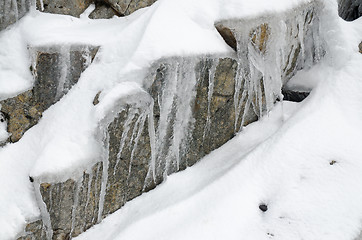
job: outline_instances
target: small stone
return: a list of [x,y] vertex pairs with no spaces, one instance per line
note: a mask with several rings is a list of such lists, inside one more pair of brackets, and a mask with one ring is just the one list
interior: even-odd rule
[[34,180],[30,175],[29,178],[30,182],[34,182]]
[[235,51],[237,51],[237,42],[233,32],[232,31],[232,30],[221,24],[220,24],[215,25],[215,26],[217,30],[227,44]]
[[99,102],[99,97],[101,93],[101,91],[99,91],[94,98],[93,103],[93,105],[97,105]]
[[362,55],[362,41],[359,45],[359,51]]
[[334,160],[333,159],[330,163],[330,165],[333,165],[338,162]]
[[269,209],[268,208],[266,204],[261,204],[260,206],[259,204],[259,209],[264,212],[265,212]]

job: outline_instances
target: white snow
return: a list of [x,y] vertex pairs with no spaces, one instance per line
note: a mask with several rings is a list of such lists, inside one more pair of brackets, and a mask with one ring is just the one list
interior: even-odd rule
[[[196,166],[174,175],[157,189],[134,200],[96,227],[83,235],[79,239],[238,239],[265,239],[274,235],[273,239],[351,239],[359,233],[362,216],[362,195],[358,190],[362,167],[360,163],[361,150],[359,142],[362,125],[361,99],[362,83],[361,56],[356,48],[362,37],[362,19],[347,24],[337,17],[336,2],[326,1],[326,12],[330,19],[324,20],[324,29],[330,46],[327,57],[323,63],[306,73],[301,73],[291,82],[297,85],[314,89],[309,99],[293,112],[295,104],[285,102],[272,112],[269,117],[244,129],[243,133],[221,148],[207,156]],[[0,33],[0,100],[10,97],[32,88],[33,80],[29,69],[31,57],[27,50],[28,45],[34,48],[55,45],[87,44],[101,47],[94,63],[83,73],[79,82],[67,95],[44,113],[41,121],[27,132],[19,142],[0,148],[0,239],[12,239],[23,230],[26,223],[40,216],[29,175],[41,181],[58,182],[71,177],[75,178],[92,163],[99,160],[100,147],[96,137],[98,123],[114,103],[132,92],[140,92],[146,69],[153,61],[163,57],[178,55],[187,56],[198,54],[228,54],[232,52],[214,28],[214,22],[221,19],[255,17],[255,15],[282,11],[310,1],[304,0],[256,0],[252,1],[222,0],[159,0],[152,7],[140,10],[128,17],[105,20],[92,20],[87,18],[88,11],[79,19],[73,17],[41,13],[34,10],[12,27]],[[269,204],[269,210],[262,214],[258,208],[260,201]],[[101,103],[95,107],[92,103],[94,96],[101,90]],[[333,165],[328,164],[333,160],[338,161]]]
[[[362,196],[359,185],[362,180],[361,144],[362,120],[361,104],[362,100],[362,57],[358,52],[357,47],[362,37],[361,19],[349,24],[336,18],[327,23],[335,26],[334,30],[324,32],[329,40],[329,52],[324,62],[309,71],[297,76],[298,81],[313,75],[320,84],[314,84],[314,89],[311,95],[294,113],[284,104],[270,113],[269,119],[255,123],[247,127],[241,134],[219,149],[213,152],[194,167],[173,175],[163,184],[152,191],[128,203],[121,209],[87,232],[76,238],[77,240],[108,239],[273,239],[355,239],[361,230],[362,208]],[[268,212],[262,213],[257,206],[262,203],[268,204]],[[285,116],[285,121],[280,121],[281,111]],[[268,136],[267,140],[261,143]]]
[[[362,210],[360,184],[362,180],[361,144],[362,120],[361,102],[362,78],[362,57],[354,46],[361,39],[362,34],[351,31],[342,42],[338,42],[336,33],[327,33],[335,51],[327,56],[326,65],[320,73],[323,78],[307,100],[293,113],[289,111],[290,105],[284,104],[271,112],[269,117],[246,128],[241,134],[219,149],[213,152],[199,163],[183,172],[172,175],[166,182],[152,191],[128,203],[121,209],[87,232],[76,238],[78,240],[107,239],[235,239],[355,239],[361,229]],[[332,24],[337,24],[344,28],[361,29],[362,19],[351,24],[335,20]],[[262,203],[268,204],[268,211],[264,213],[257,207]],[[322,67],[318,66],[311,71],[320,72]],[[286,116],[283,122],[280,116],[283,112]],[[340,59],[333,59],[336,54]]]

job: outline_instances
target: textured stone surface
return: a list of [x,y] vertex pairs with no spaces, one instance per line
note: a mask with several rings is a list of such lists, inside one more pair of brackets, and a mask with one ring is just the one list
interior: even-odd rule
[[93,19],[105,19],[110,18],[116,15],[121,16],[125,16],[130,14],[141,8],[147,7],[153,4],[157,0],[43,0],[43,6],[40,0],[37,0],[37,9],[44,12],[58,14],[70,15],[75,17],[79,17],[89,6],[89,5],[93,3],[96,5],[96,9],[91,13],[89,17]]
[[128,15],[139,9],[150,6],[155,2],[157,1],[155,0],[102,0],[108,3],[119,15],[123,16]]
[[93,3],[93,0],[42,0],[43,4],[44,5],[41,5],[41,1],[37,0],[37,9],[44,12],[58,14],[70,15],[72,16],[79,17],[90,4]]
[[269,27],[267,23],[264,23],[252,30],[251,34],[250,32],[251,41],[255,48],[259,50],[260,52],[265,53],[268,40],[269,39],[270,31]]
[[[0,101],[1,107],[0,111],[4,113],[8,120],[7,130],[11,135],[8,141],[13,142],[18,141],[26,131],[37,123],[41,117],[43,112],[60,99],[78,80],[81,74],[92,60],[97,52],[98,48],[94,47],[77,46],[64,49],[51,48],[49,49],[35,49],[35,56],[34,65],[29,68],[35,77],[35,81],[33,89],[12,98]],[[67,70],[65,74],[63,70],[64,66]]]
[[143,110],[127,106],[125,110],[121,111],[114,120],[108,127],[109,139],[109,157],[108,176],[103,213],[104,217],[117,210],[128,201],[140,195],[143,191],[144,184],[148,170],[148,166],[151,155],[150,138],[148,132],[148,122],[145,115],[141,115]]
[[74,180],[70,179],[64,183],[52,184],[44,183],[40,184],[40,191],[44,202],[45,202],[51,221],[51,225],[53,232],[53,239],[69,239],[78,235],[97,223],[98,219],[98,207],[101,188],[102,170],[102,163],[98,163],[91,169],[90,173],[85,172],[80,180]]
[[362,16],[362,1],[360,0],[339,0],[338,8],[339,6],[338,13],[339,11],[339,16],[345,20],[350,21],[352,21]]
[[96,1],[95,4],[95,9],[89,16],[89,18],[94,19],[108,19],[113,17],[114,16],[120,16],[120,14],[112,8],[109,5],[109,4],[102,1]]
[[37,221],[27,224],[23,236],[20,237],[16,240],[44,240],[46,239],[46,235],[43,224],[42,220],[37,220]]
[[31,6],[31,0],[4,0],[0,1],[0,31],[4,29],[10,25],[14,23],[25,15],[29,10]]
[[[84,174],[81,180],[69,180],[63,183],[51,184],[42,183],[40,191],[50,216],[55,239],[64,239],[75,236],[124,205],[128,201],[153,188],[164,180],[167,175],[192,165],[204,156],[228,141],[244,126],[258,119],[265,108],[266,91],[263,87],[264,77],[260,72],[251,72],[249,55],[243,55],[250,47],[262,58],[268,59],[274,30],[272,24],[260,21],[255,23],[233,25],[238,27],[248,26],[248,29],[234,29],[231,22],[222,25],[238,42],[242,36],[246,45],[233,46],[240,52],[231,56],[209,56],[177,57],[161,59],[153,64],[150,70],[145,89],[153,103],[140,106],[129,103],[115,106],[106,118],[108,120],[99,124],[103,135],[104,154],[97,165],[92,168],[98,171],[91,177]],[[313,38],[312,26],[317,25],[316,9],[308,5],[302,12],[302,18],[297,21],[293,12],[286,20],[286,38],[292,42],[283,50],[286,54],[285,62],[278,66],[284,83],[299,69],[318,60],[314,42],[308,42],[307,38]],[[258,93],[250,85],[252,74],[254,83],[259,86]],[[299,33],[305,34],[305,42],[301,45]],[[94,99],[95,107],[99,102],[99,92]],[[278,99],[278,95],[272,95],[272,102]],[[55,57],[49,55],[49,61],[56,61]],[[89,216],[82,215],[83,212],[89,212]],[[310,60],[302,59],[309,55]],[[90,196],[88,189],[95,194]],[[306,55],[301,54],[303,48]],[[94,204],[86,203],[90,201]]]

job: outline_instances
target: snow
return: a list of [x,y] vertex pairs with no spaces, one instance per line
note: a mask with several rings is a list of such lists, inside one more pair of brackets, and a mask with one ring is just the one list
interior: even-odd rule
[[[307,100],[300,104],[283,103],[278,105],[266,118],[245,128],[241,134],[203,159],[200,163],[180,173],[175,174],[154,190],[128,203],[121,209],[87,232],[76,238],[77,240],[108,239],[238,239],[311,239],[353,239],[357,237],[361,228],[362,210],[362,195],[359,190],[362,168],[361,159],[360,134],[362,130],[362,112],[360,107],[362,84],[361,56],[356,50],[350,51],[355,35],[348,35],[346,43],[334,47],[343,49],[344,54],[339,56],[345,60],[343,65],[329,65],[329,69],[323,71],[323,78]],[[262,203],[268,204],[268,212],[262,213],[257,206]],[[355,29],[360,29],[360,22],[354,22]],[[319,66],[311,71],[321,70]],[[340,24],[348,28],[345,22]],[[332,43],[334,38],[330,35]]]
[[[242,133],[217,150],[211,153],[196,165],[181,172],[170,176],[167,181],[159,186],[154,190],[128,203],[119,211],[107,218],[96,228],[87,232],[76,239],[99,239],[100,236],[105,239],[117,239],[120,229],[124,229],[131,225],[160,212],[166,211],[167,217],[159,219],[148,227],[152,229],[156,225],[167,230],[167,222],[174,213],[168,212],[168,208],[193,201],[193,197],[212,183],[216,182],[239,162],[241,157],[246,155],[256,147],[256,146],[276,132],[283,122],[287,121],[294,111],[298,110],[299,104],[288,102],[284,102],[279,104],[268,116],[255,123],[251,124],[243,129]],[[143,233],[153,231],[142,231],[139,235],[149,239],[156,239],[160,236],[148,236]],[[195,213],[199,214],[199,210],[193,211],[187,208],[186,212]],[[134,235],[131,236],[127,235],[126,239],[134,239]],[[212,201],[214,197],[205,201],[205,204]],[[174,227],[180,227],[177,223]],[[165,233],[165,236],[171,236]],[[170,226],[170,230],[174,228]],[[181,217],[179,215],[174,217]],[[151,223],[147,221],[147,224]]]
[[[362,19],[349,24],[335,19],[327,24],[335,25],[335,30],[324,32],[329,40],[330,48],[325,60],[314,68],[297,75],[295,82],[301,81],[303,77],[314,76],[316,83],[305,85],[314,87],[309,99],[300,104],[292,104],[284,102],[280,104],[264,119],[245,128],[242,133],[226,144],[206,157],[194,167],[173,175],[165,182],[152,191],[128,203],[121,209],[76,239],[80,240],[105,239],[225,239],[323,239],[353,239],[357,237],[361,228],[362,210],[362,195],[359,190],[362,168],[361,159],[360,134],[362,130],[361,92],[362,88],[362,58],[356,49],[362,37],[361,27]],[[268,204],[268,211],[264,213],[259,210],[258,205],[263,203]]]
[[[360,109],[362,84],[361,56],[356,48],[362,37],[362,20],[346,23],[338,19],[335,2],[327,1],[326,10],[329,19],[324,27],[330,48],[324,62],[307,72],[299,73],[291,83],[295,87],[314,88],[311,96],[301,104],[282,102],[264,119],[245,128],[241,134],[221,148],[212,153],[195,166],[173,176],[155,190],[134,200],[78,239],[238,239],[242,236],[251,239],[263,239],[273,234],[275,239],[351,239],[358,234],[362,217],[361,196],[357,191],[362,169],[360,162],[361,150],[359,142],[361,130],[362,113]],[[152,7],[142,9],[127,17],[104,20],[88,20],[89,8],[80,19],[67,16],[48,14],[32,11],[16,24],[0,33],[0,99],[6,99],[32,88],[33,80],[30,71],[31,59],[27,47],[34,48],[55,45],[84,45],[101,46],[95,61],[82,75],[77,85],[55,105],[48,109],[39,123],[28,131],[19,142],[0,148],[0,227],[0,239],[12,239],[23,230],[26,222],[37,219],[40,215],[33,187],[29,180],[30,175],[38,181],[59,182],[71,177],[76,179],[88,167],[97,161],[101,151],[97,137],[98,124],[114,106],[134,93],[141,93],[145,71],[154,60],[175,55],[190,56],[201,54],[231,54],[232,52],[214,28],[214,22],[231,18],[247,18],[285,10],[310,1],[304,0],[257,0],[253,1],[221,0],[159,0]],[[265,214],[258,211],[258,205],[262,202],[269,204],[269,209]],[[99,105],[93,107],[93,99],[97,92],[101,92]],[[0,124],[0,141],[5,138],[4,123]],[[337,162],[330,166],[332,160]]]

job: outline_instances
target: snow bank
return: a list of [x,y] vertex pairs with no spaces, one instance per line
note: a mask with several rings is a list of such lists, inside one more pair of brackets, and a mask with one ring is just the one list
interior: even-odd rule
[[[135,82],[141,85],[147,68],[153,61],[163,57],[178,55],[215,54],[228,54],[234,51],[226,44],[214,27],[215,21],[228,18],[256,17],[255,15],[290,9],[298,4],[310,2],[306,0],[258,0],[252,1],[196,0],[159,0],[152,7],[140,10],[128,17],[105,20],[91,20],[86,18],[86,14],[79,19],[73,17],[32,12],[12,27],[0,32],[0,99],[8,98],[31,88],[34,83],[29,68],[31,59],[26,47],[41,47],[53,45],[70,45],[75,44],[101,46],[100,51],[93,64],[83,73],[79,82],[61,101],[47,110],[38,125],[29,130],[17,144],[9,144],[0,150],[0,188],[3,192],[0,196],[0,213],[1,239],[12,239],[22,230],[25,223],[40,216],[29,178],[29,174],[39,181],[62,181],[70,177],[77,178],[82,171],[97,160],[100,151],[96,136],[97,123],[114,102],[119,100],[119,96],[126,96],[132,91],[139,91],[137,86],[125,82]],[[92,102],[98,91],[102,91],[101,99],[104,103],[95,108]],[[189,207],[194,202],[187,202],[182,208],[186,209],[183,216],[196,211]],[[253,192],[243,191],[242,196],[251,196],[246,201],[252,204]],[[215,212],[204,207],[206,213],[222,213],[222,207]],[[169,230],[173,229],[176,223],[170,220]],[[206,196],[202,201],[214,198],[211,196]],[[209,205],[217,206],[216,200]],[[252,189],[253,184],[244,187]],[[334,31],[341,31],[336,27]],[[240,193],[234,189],[235,194]]]
[[[136,199],[92,229],[75,239],[109,239],[289,239],[354,239],[360,233],[362,214],[362,196],[359,185],[362,180],[362,169],[360,139],[362,128],[361,94],[362,88],[362,58],[357,48],[362,35],[361,21],[350,23],[343,22],[335,16],[331,16],[330,21],[325,22],[324,29],[335,29],[325,33],[329,40],[329,49],[325,60],[318,66],[296,77],[300,79],[312,76],[319,82],[308,99],[292,114],[284,104],[284,113],[287,120],[278,124],[266,126],[263,122],[255,123],[248,127],[237,137],[205,158],[197,165],[173,176],[155,190]],[[251,146],[246,143],[260,143],[264,138],[260,135],[271,136],[261,144]],[[265,212],[259,211],[259,204],[266,204],[269,209]],[[273,119],[273,111],[269,117]]]

